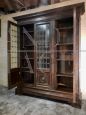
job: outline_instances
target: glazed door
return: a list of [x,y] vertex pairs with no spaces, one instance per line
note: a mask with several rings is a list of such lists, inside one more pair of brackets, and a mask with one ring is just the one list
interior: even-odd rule
[[18,25],[14,23],[9,21],[8,24],[8,73],[9,71],[8,76],[8,85],[9,89],[10,89],[16,86],[20,81],[20,63],[19,65],[20,61],[19,63],[20,53],[19,54],[20,45],[20,29]]
[[51,63],[50,50],[51,43],[51,39],[50,32],[51,34],[50,30],[51,32],[50,27],[50,23],[39,23],[35,25],[35,34],[36,40],[35,38],[36,42],[36,46],[35,50],[36,48],[36,53],[35,58],[36,62],[35,66],[36,64],[35,68],[36,66],[36,86],[44,87],[48,87],[49,89],[50,83],[50,78],[51,74],[50,72],[51,68],[51,64],[49,63]]

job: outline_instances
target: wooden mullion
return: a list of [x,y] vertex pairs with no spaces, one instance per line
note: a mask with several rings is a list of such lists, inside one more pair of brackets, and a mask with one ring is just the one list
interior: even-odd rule
[[52,39],[51,42],[52,40],[51,47],[51,66],[52,64],[51,69],[52,67],[51,71],[51,75],[52,81],[51,79],[52,83],[52,88],[55,89],[57,88],[57,77],[56,79],[57,76],[56,75],[57,69],[56,66],[57,68],[56,63],[56,50],[55,43],[56,45],[55,40],[55,21],[53,21],[51,22],[52,26],[52,32],[50,33],[52,33],[51,37],[52,35]]
[[74,60],[73,65],[73,103],[76,103],[77,101],[77,96],[79,93],[79,87],[78,89],[79,83],[79,41],[78,30],[78,26],[77,22],[78,24],[77,15],[77,9],[78,8],[74,7],[73,12],[73,62]]

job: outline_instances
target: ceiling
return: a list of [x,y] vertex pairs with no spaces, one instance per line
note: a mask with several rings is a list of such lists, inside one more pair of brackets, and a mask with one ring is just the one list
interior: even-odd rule
[[40,5],[42,5],[45,4],[43,5],[49,4],[53,1],[55,2],[55,3],[60,1],[61,0],[0,0],[0,15],[3,14],[13,13],[14,12],[21,11],[34,8]]
[[39,0],[0,0],[0,14],[4,14],[11,13],[18,11],[20,11],[32,8],[36,7],[38,4]]

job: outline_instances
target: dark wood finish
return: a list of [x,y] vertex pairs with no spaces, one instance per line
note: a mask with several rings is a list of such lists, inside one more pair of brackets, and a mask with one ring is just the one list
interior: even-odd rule
[[[25,36],[25,31],[21,31],[21,37],[20,42],[21,44],[20,51],[25,53],[31,49],[32,46],[34,48],[31,50],[35,52],[31,55],[29,52],[27,55],[29,59],[32,64],[33,71],[33,75],[31,77],[31,72],[30,74],[29,70],[27,74],[22,74],[24,71],[24,73],[29,69],[29,65],[27,69],[26,67],[27,63],[23,60],[21,59],[24,58],[25,60],[26,55],[21,53],[20,58],[20,63],[21,77],[23,82],[21,88],[18,84],[16,91],[16,93],[25,94],[31,94],[33,95],[47,97],[53,99],[66,101],[69,103],[79,104],[79,92],[80,94],[79,85],[79,21],[80,13],[82,9],[81,6],[83,6],[83,4],[78,4],[73,6],[51,10],[50,11],[42,12],[38,14],[32,14],[24,16],[17,17],[15,18],[20,26],[21,30],[24,28],[27,30],[27,37],[29,32],[30,36],[29,34],[30,38],[32,36],[35,41],[35,47]],[[37,62],[38,56],[38,50],[37,52],[39,46],[36,42],[37,39],[41,39],[38,43],[42,42],[42,38],[45,39],[45,37],[41,37],[45,35],[47,40],[47,34],[50,33],[50,44],[49,42],[50,49],[48,49],[50,52],[50,58],[49,56],[50,62],[50,67],[45,69],[46,68],[42,68],[42,73],[38,67],[41,65],[37,66],[38,60]],[[46,24],[49,24],[49,28],[51,28],[44,31],[46,27]],[[43,59],[41,64],[45,64],[44,63]],[[39,30],[38,26],[41,25]],[[22,69],[23,64],[25,67]],[[41,50],[43,44],[41,44]],[[26,43],[24,44],[24,46],[23,47],[23,43]],[[33,60],[33,64],[32,62],[31,60]],[[25,39],[27,40],[24,42]],[[41,52],[42,54],[42,49]]]
[[[49,21],[49,20],[54,20],[55,19],[67,18],[67,17],[71,17],[72,16],[72,13],[70,9],[69,13],[67,12],[68,10],[67,10],[61,13],[62,15],[59,14],[59,12],[56,12],[56,13],[55,12],[52,12],[52,13],[47,13],[45,14],[43,13],[43,15],[39,15],[39,14],[32,17],[27,17],[26,19],[23,19],[18,21],[18,25],[24,25],[25,24],[26,25],[26,24],[30,24],[30,23],[37,23],[37,22],[40,22],[40,21],[47,20]],[[58,15],[56,15],[57,13]],[[45,16],[45,15],[47,15]],[[33,17],[35,17],[33,18]],[[28,18],[28,20],[27,19]],[[55,13],[55,14],[54,13]],[[39,18],[38,17],[39,17]]]

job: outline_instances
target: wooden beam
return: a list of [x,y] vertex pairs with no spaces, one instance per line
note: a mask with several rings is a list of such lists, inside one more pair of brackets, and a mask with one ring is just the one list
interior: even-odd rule
[[14,11],[20,10],[21,8],[21,6],[15,1],[17,0],[11,0],[10,3]]
[[5,4],[8,8],[9,10],[13,10],[12,4],[11,4],[10,0],[4,0]]
[[6,6],[4,2],[0,1],[0,8],[5,8]]
[[16,2],[20,5],[24,7],[23,1],[22,3],[21,0],[13,0]]

